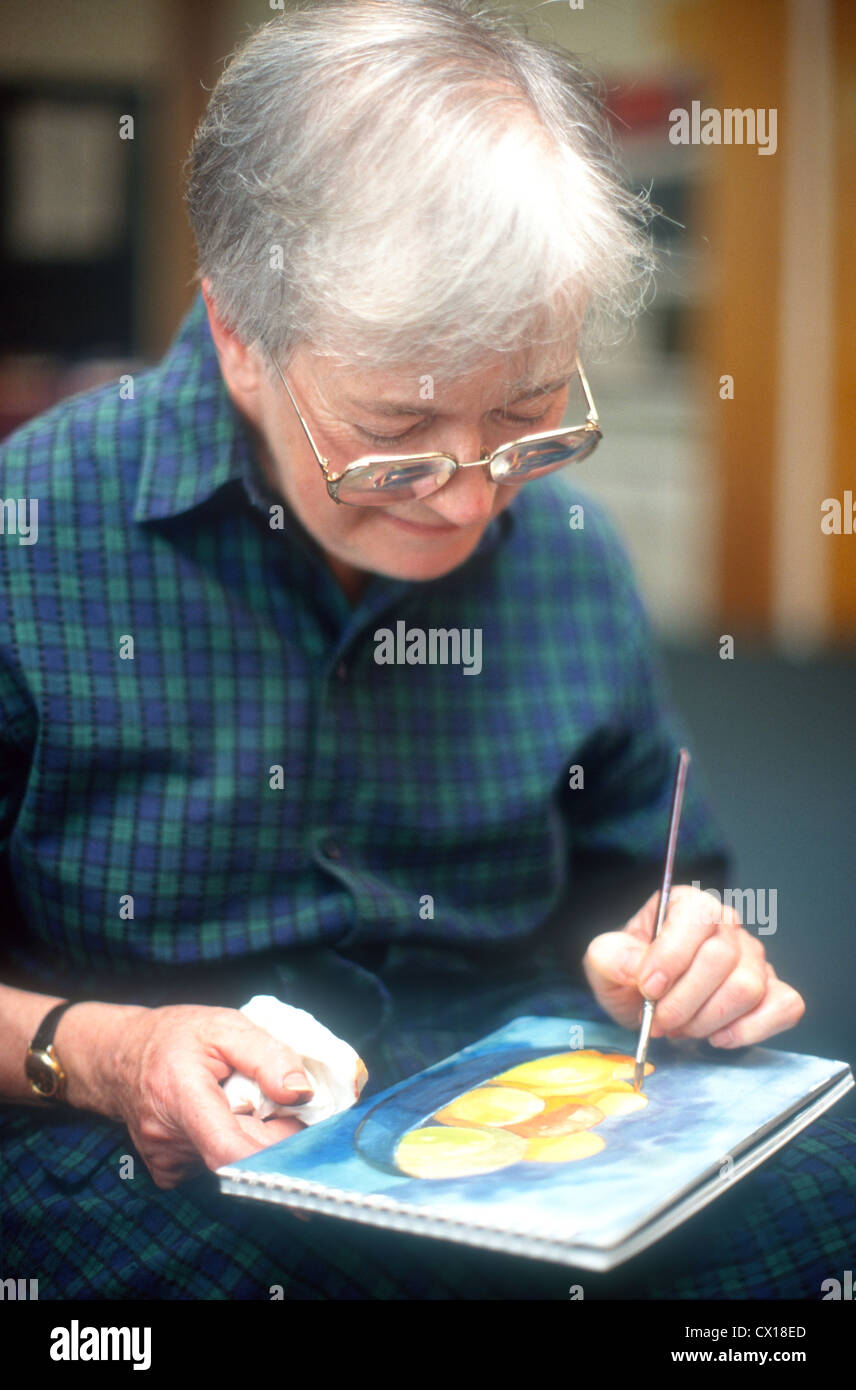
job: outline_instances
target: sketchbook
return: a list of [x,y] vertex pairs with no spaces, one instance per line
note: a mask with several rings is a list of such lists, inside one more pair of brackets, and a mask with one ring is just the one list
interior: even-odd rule
[[343,1112],[217,1171],[221,1191],[369,1224],[598,1271],[608,1271],[650,1245],[729,1189],[852,1089],[855,1080],[847,1063],[757,1047],[729,1053],[699,1042],[676,1046],[663,1039],[651,1040],[642,1094],[631,1087],[636,1035],[614,1025],[551,1017],[520,1017],[461,1051]]

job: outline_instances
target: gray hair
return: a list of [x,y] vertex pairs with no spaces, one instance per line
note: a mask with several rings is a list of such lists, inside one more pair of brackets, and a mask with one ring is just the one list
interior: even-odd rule
[[242,341],[285,363],[299,344],[345,363],[392,369],[408,363],[449,376],[465,373],[490,352],[570,351],[590,352],[619,341],[645,302],[656,262],[647,229],[652,213],[647,194],[626,189],[603,103],[602,84],[564,48],[530,36],[518,15],[478,0],[298,0],[289,10],[261,27],[233,54],[213,92],[187,158],[187,205],[198,249],[197,279],[208,278],[219,314]]

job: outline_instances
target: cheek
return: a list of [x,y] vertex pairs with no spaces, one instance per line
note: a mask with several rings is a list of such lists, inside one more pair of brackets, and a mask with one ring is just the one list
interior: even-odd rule
[[319,542],[331,547],[346,541],[365,523],[364,514],[358,509],[336,504],[329,495],[325,478],[314,457],[311,461],[311,468],[301,468],[294,482],[295,498],[303,523]]
[[328,526],[335,523],[337,515],[341,510],[328,495],[325,477],[313,455],[308,455],[301,449],[298,455],[292,455],[287,468],[290,493],[305,518],[309,518],[316,525]]
[[524,485],[522,482],[517,484],[503,484],[498,486],[495,503],[493,511],[493,516],[497,515],[512,503]]

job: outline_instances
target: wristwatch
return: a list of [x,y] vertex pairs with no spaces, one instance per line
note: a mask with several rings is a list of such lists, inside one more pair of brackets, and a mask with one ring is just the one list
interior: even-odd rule
[[71,1000],[54,1005],[46,1015],[28,1047],[25,1064],[25,1071],[34,1093],[41,1098],[58,1102],[64,1100],[66,1076],[52,1042],[60,1018],[75,1001]]

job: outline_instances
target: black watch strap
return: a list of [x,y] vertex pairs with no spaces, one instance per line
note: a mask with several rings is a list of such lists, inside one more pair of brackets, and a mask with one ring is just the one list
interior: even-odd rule
[[63,1014],[76,1001],[70,1000],[59,1003],[51,1008],[45,1016],[31,1042],[29,1047],[33,1051],[44,1051],[52,1042],[59,1020]]

